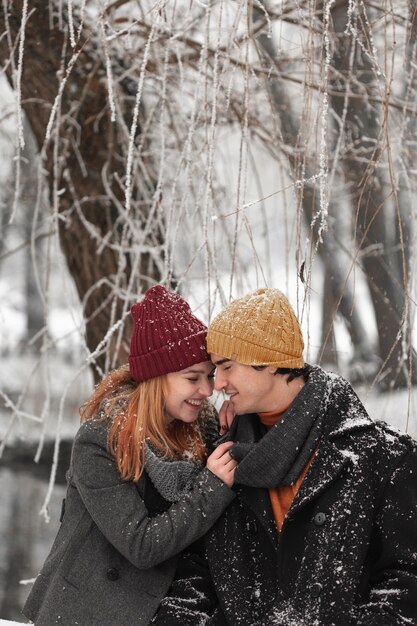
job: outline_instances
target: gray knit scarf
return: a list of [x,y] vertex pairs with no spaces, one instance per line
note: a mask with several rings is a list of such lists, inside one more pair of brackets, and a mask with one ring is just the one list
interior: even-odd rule
[[202,464],[194,460],[172,460],[162,455],[161,451],[156,448],[150,441],[147,440],[145,454],[145,469],[149,477],[159,493],[170,502],[177,502],[183,495],[189,491],[198,474],[202,468]]
[[[145,455],[145,470],[157,490],[164,498],[170,502],[176,502],[185,494],[190,490],[198,475],[203,468],[203,464],[194,458],[192,450],[185,451],[183,455],[183,459],[178,460],[174,460],[167,457],[148,439],[146,442]],[[218,429],[215,408],[207,402],[200,411],[199,418],[199,426],[202,438],[208,448],[211,446],[211,440],[218,436]]]
[[331,393],[334,378],[326,373],[319,367],[313,367],[309,375],[307,382],[278,423],[273,426],[259,441],[244,442],[246,429],[244,421],[247,416],[243,416],[238,422],[236,430],[237,441],[232,448],[231,454],[239,463],[235,473],[235,483],[252,487],[269,488],[294,484],[311,457],[318,445],[322,433],[324,417]]

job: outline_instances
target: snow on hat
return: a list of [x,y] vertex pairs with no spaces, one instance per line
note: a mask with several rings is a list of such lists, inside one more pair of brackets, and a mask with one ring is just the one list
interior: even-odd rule
[[207,349],[209,353],[213,353],[242,364],[253,365],[261,365],[286,368],[299,368],[304,366],[304,360],[302,355],[304,344],[300,325],[288,300],[283,293],[276,289],[264,288],[251,293],[230,303],[218,314],[209,326],[207,337]]
[[190,307],[180,296],[168,291],[161,285],[156,285],[147,290],[142,301],[134,304],[131,310],[134,326],[130,347],[129,364],[132,377],[140,382],[172,372],[180,371],[198,363],[209,360],[209,356],[206,350],[206,326],[192,314]]

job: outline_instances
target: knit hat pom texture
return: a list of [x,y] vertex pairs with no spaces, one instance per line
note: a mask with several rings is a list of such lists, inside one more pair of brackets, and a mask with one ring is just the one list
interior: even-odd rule
[[210,360],[206,347],[206,337],[207,329],[204,323],[194,316],[187,302],[177,294],[168,291],[161,285],[156,285],[147,290],[142,301],[134,304],[131,310],[134,326],[130,347],[129,366],[133,378],[140,382],[172,372],[180,371],[198,363]]
[[209,326],[207,338],[207,348],[209,353],[213,353],[245,365],[261,365],[286,368],[297,368],[304,367],[303,351],[304,343],[300,325],[288,300],[284,294],[276,289],[260,289],[232,302],[220,312]]

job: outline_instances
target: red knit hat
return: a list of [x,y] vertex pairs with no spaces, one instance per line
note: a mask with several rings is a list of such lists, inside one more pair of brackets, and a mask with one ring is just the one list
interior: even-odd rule
[[210,359],[206,349],[206,342],[207,326],[193,315],[189,306],[180,296],[168,291],[162,285],[156,285],[147,290],[142,301],[134,304],[131,310],[134,326],[130,347],[129,364],[132,377],[140,382],[172,372],[180,371],[190,366]]

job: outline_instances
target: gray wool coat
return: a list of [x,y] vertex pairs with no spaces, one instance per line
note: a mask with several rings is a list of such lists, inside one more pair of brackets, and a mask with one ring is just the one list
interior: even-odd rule
[[128,626],[149,624],[162,599],[166,595],[174,576],[179,553],[206,533],[235,496],[232,490],[206,468],[202,470],[190,491],[165,511],[158,514],[149,512],[145,502],[146,476],[142,476],[138,483],[122,481],[113,458],[107,450],[107,423],[90,419],[81,426],[75,438],[69,472],[65,512],[62,523],[51,550],[24,606],[23,613],[38,626],[64,625],[103,626]]

